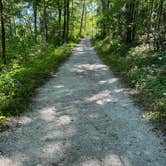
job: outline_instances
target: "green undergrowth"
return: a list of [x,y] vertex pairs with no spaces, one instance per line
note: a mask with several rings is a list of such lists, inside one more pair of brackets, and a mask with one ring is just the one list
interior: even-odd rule
[[61,63],[65,61],[69,56],[71,54],[72,50],[75,45],[74,43],[69,43],[71,44],[64,44],[64,45],[57,48],[56,49],[48,46],[49,47],[43,47],[37,46],[26,56],[28,57],[20,56],[20,58],[16,58],[11,64],[9,64],[7,68],[3,67],[1,71],[0,80],[0,122],[6,121],[5,117],[18,115],[22,112],[26,110],[27,110],[31,96],[33,96],[35,92],[35,89],[41,85],[45,82],[51,77],[52,73],[56,71]]
[[166,51],[153,51],[149,49],[146,45],[141,45],[137,46],[127,45],[117,40],[111,40],[108,36],[106,39],[93,41],[95,47],[101,58],[115,73],[115,74],[119,75],[128,87],[136,89],[139,93],[134,96],[135,101],[141,105],[145,108],[145,117],[147,118],[156,125],[156,127],[160,129],[166,133]]

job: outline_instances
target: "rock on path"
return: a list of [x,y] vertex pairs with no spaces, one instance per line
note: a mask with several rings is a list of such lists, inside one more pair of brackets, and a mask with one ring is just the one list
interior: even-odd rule
[[20,125],[6,132],[0,134],[0,166],[166,166],[166,154],[163,147],[160,143],[161,139],[152,132],[152,126],[142,118],[140,109],[135,106],[129,96],[124,90],[118,79],[114,76],[107,66],[102,63],[91,46],[89,39],[84,39],[75,49],[72,55],[66,63],[60,67],[59,72],[48,82],[38,90],[38,95],[33,99],[32,112],[25,113],[19,120]]

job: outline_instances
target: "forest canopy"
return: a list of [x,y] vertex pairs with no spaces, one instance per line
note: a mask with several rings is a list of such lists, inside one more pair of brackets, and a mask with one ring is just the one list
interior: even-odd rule
[[0,0],[1,26],[1,40],[2,46],[1,55],[1,62],[5,64],[18,54],[28,52],[28,49],[37,43],[50,44],[57,46],[72,39],[73,40],[79,36],[93,36],[96,34],[103,38],[110,34],[114,38],[123,40],[129,43],[136,42],[143,42],[148,44],[157,50],[165,49],[166,41],[166,2],[163,0],[123,0],[60,0],[57,1],[53,0],[9,0],[11,1],[4,0]]
[[[91,29],[89,24],[87,23],[87,19],[91,19],[91,14],[86,14],[91,12],[90,2],[70,0],[57,0],[59,1],[51,0],[21,0],[17,1],[13,0],[8,1],[6,0],[0,0],[1,24],[1,34],[2,38],[1,63],[5,64],[10,62],[14,57],[19,56],[18,54],[27,54],[27,53],[31,47],[37,44],[43,44],[45,45],[50,44],[56,47],[61,45],[66,42],[77,39],[79,35],[80,36],[85,34],[85,29]],[[92,33],[89,30],[88,33]]]

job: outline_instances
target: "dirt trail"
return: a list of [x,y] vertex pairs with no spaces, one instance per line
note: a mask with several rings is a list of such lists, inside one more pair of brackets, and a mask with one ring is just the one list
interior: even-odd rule
[[6,132],[0,134],[0,166],[166,166],[166,154],[163,145],[160,144],[161,140],[152,131],[152,126],[141,117],[141,110],[135,106],[116,77],[115,78],[107,66],[102,63],[91,46],[89,39],[84,39],[75,49],[71,57],[65,64],[61,66],[58,73],[45,85],[38,90],[38,94],[34,99],[32,107],[33,111],[25,114],[19,120],[21,125]]

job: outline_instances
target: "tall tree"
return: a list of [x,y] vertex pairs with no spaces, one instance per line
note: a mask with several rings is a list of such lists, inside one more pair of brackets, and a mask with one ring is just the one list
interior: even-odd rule
[[59,32],[59,36],[61,37],[62,36],[61,31],[62,26],[61,28],[62,24],[61,26],[62,22],[61,24],[62,21],[62,8],[61,1],[56,2],[58,3],[58,18]]
[[82,35],[83,23],[84,19],[85,7],[86,3],[85,0],[83,0],[82,14],[81,19],[80,30],[79,35],[81,36]]
[[126,5],[126,22],[127,26],[126,33],[126,41],[130,43],[135,40],[136,26],[135,21],[136,23],[136,1],[129,0]]
[[2,60],[5,65],[7,64],[6,55],[6,37],[5,28],[4,17],[3,4],[3,0],[0,0],[0,11],[1,25],[1,36],[2,50]]
[[67,30],[66,32],[67,28],[67,0],[64,0],[64,19],[63,32],[63,39],[65,43],[66,41],[66,36]]
[[67,14],[67,16],[66,27],[67,25],[66,30],[66,40],[68,43],[69,37],[69,32],[70,28],[69,30],[70,26],[70,4],[69,0],[67,0],[67,5],[66,6],[67,10],[66,8]]
[[34,30],[35,42],[37,42],[37,0],[34,0],[33,4],[34,18]]
[[48,20],[47,14],[48,16],[47,9],[48,5],[48,1],[46,0],[44,0],[43,5],[44,3],[43,10],[43,16],[44,20],[43,18],[44,22],[44,29],[45,41],[48,42],[48,22],[47,18]]
[[109,19],[108,15],[109,15],[108,11],[109,13],[109,9],[110,1],[108,0],[101,0],[102,4],[102,12],[103,16],[102,27],[102,35],[105,36],[106,36],[106,35],[108,31],[108,24],[109,20],[107,19]]

